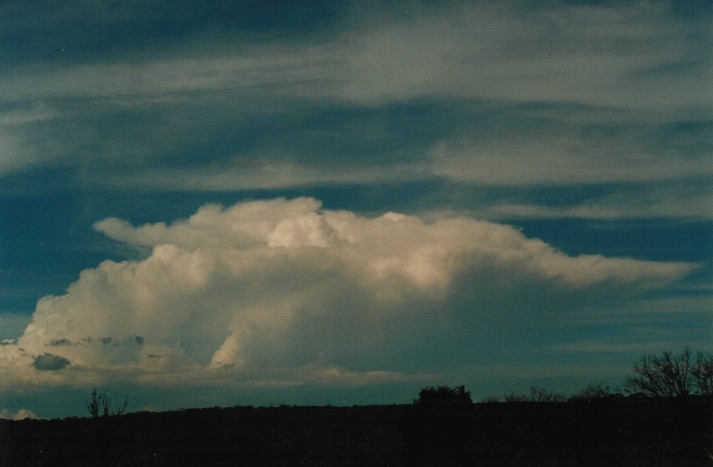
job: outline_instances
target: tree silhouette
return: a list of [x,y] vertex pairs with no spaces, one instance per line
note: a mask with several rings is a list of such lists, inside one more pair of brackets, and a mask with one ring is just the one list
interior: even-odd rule
[[419,398],[414,401],[414,405],[428,406],[435,405],[472,405],[471,395],[470,391],[466,391],[463,385],[452,388],[447,386],[431,387],[422,388],[419,394]]
[[670,351],[661,351],[660,355],[645,354],[633,367],[634,375],[627,378],[626,385],[627,390],[633,394],[637,393],[655,397],[679,397],[691,394],[696,389],[696,361],[690,349],[686,346],[680,354],[675,354]]
[[565,396],[557,392],[549,391],[543,388],[536,386],[530,386],[529,393],[520,393],[512,392],[504,396],[505,402],[562,402],[565,400]]
[[713,396],[713,355],[697,352],[696,359],[692,372],[698,389],[701,394],[709,396]]
[[571,396],[569,400],[580,400],[584,399],[586,400],[601,399],[613,397],[622,397],[621,393],[617,390],[612,388],[606,383],[603,382],[598,384],[590,384],[583,389]]
[[96,387],[92,389],[90,402],[87,404],[87,408],[92,418],[98,418],[100,415],[104,417],[119,415],[123,414],[128,404],[128,395],[122,404],[117,404],[112,409],[111,399],[106,395],[106,391],[100,394],[97,393]]
[[536,402],[561,402],[565,400],[565,397],[561,394],[557,392],[549,391],[543,388],[536,386],[530,386],[530,393],[529,397],[531,401]]

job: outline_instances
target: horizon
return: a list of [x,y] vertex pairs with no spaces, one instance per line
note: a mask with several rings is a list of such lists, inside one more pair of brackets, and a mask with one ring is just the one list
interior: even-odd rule
[[244,405],[364,405],[411,402],[422,387],[466,385],[475,400],[535,386],[570,395],[590,384],[620,385],[642,354],[689,348],[713,354],[713,199],[711,59],[713,4],[654,0],[632,3],[564,1],[535,5],[525,2],[345,2],[191,1],[169,6],[156,0],[115,4],[98,0],[76,0],[60,5],[31,0],[0,5],[0,288],[0,414],[10,418],[27,412],[46,419],[81,415],[91,387],[130,397],[129,411]]

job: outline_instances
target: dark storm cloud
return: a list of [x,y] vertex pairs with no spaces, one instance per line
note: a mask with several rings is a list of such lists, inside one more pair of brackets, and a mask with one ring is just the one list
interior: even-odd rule
[[73,343],[69,340],[65,338],[62,338],[58,339],[53,339],[49,341],[48,345],[51,346],[64,346],[73,345]]
[[49,371],[56,371],[61,370],[65,368],[71,364],[69,360],[63,357],[49,353],[45,353],[38,356],[34,359],[33,367],[38,370]]

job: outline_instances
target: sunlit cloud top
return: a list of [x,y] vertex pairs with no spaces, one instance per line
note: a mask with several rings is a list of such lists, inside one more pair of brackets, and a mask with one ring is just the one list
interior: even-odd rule
[[205,205],[187,220],[134,226],[113,217],[97,223],[95,228],[112,238],[138,248],[151,248],[143,259],[119,262],[107,261],[84,271],[63,296],[46,296],[38,304],[31,323],[19,339],[2,347],[3,384],[86,384],[88,380],[134,377],[160,380],[165,374],[192,379],[195,373],[231,368],[230,378],[250,378],[271,371],[277,385],[284,379],[304,384],[293,371],[350,371],[360,370],[387,375],[404,375],[409,365],[403,366],[421,353],[450,354],[454,362],[474,357],[471,346],[453,347],[454,337],[464,331],[483,344],[492,338],[484,330],[495,331],[502,337],[521,333],[505,324],[515,318],[521,329],[583,313],[600,301],[630,297],[679,279],[694,270],[694,264],[617,259],[594,255],[571,257],[508,226],[458,217],[426,223],[415,217],[392,213],[369,219],[347,211],[323,211],[315,199],[251,201],[228,207]]

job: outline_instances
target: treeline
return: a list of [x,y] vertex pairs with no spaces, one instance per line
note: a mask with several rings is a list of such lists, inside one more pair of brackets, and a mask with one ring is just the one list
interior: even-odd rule
[[[480,401],[484,403],[503,402],[557,402],[629,397],[643,397],[664,398],[694,396],[713,396],[713,355],[698,351],[694,353],[690,348],[686,347],[678,353],[666,350],[656,354],[645,354],[634,364],[631,375],[625,379],[623,389],[618,389],[606,383],[592,384],[569,396],[537,386],[530,386],[527,392],[511,392],[502,396],[490,396]],[[473,404],[471,393],[462,386],[453,387],[439,386],[423,388],[413,404],[419,405],[435,403],[440,404]]]
[[713,397],[697,395],[669,398],[624,396],[589,399],[571,398],[563,402],[535,400],[469,404],[424,404],[417,402],[404,412],[405,444],[410,465],[435,466],[439,465],[600,466],[713,466]]
[[141,412],[108,417],[50,420],[0,421],[0,465],[24,467],[30,465],[69,466],[130,466],[209,465],[292,466],[296,465],[385,466],[496,466],[501,465],[536,466],[699,466],[710,465],[713,434],[713,398],[702,396],[676,398],[628,397],[564,402],[434,403],[376,406],[332,407],[246,407],[199,409],[155,413]]

